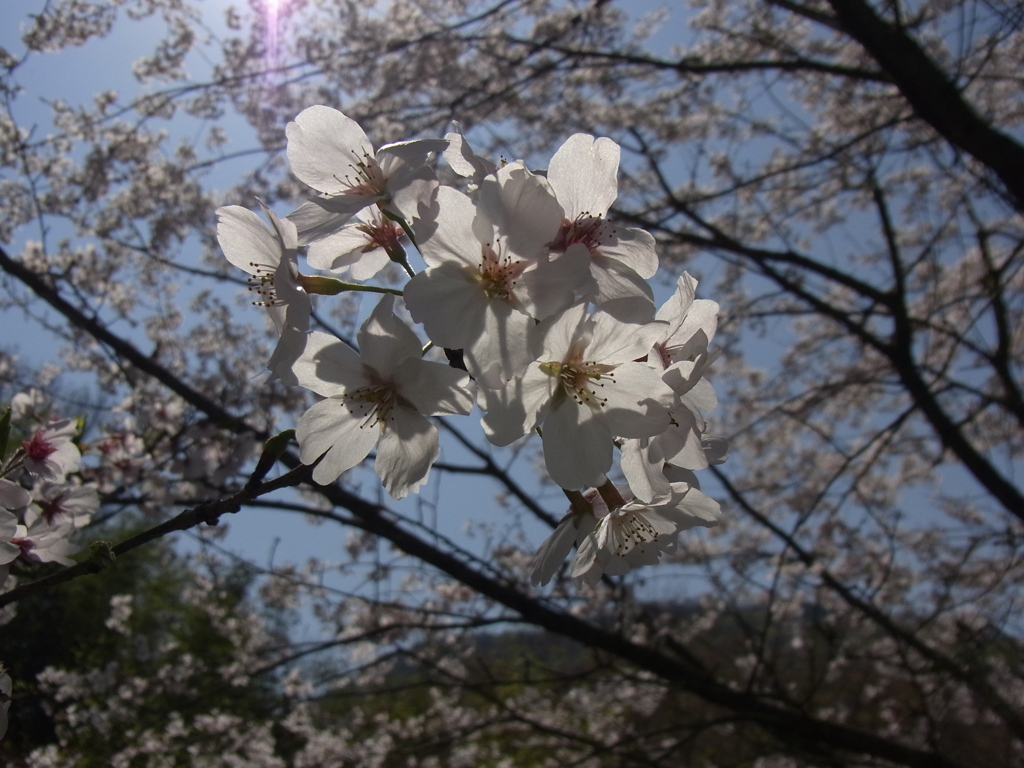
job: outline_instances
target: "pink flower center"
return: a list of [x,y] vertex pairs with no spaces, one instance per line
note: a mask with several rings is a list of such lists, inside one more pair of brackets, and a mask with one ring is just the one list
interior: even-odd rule
[[40,463],[45,461],[48,457],[58,450],[50,441],[46,439],[41,431],[37,431],[31,439],[22,443],[22,447],[28,458],[35,462]]
[[[521,261],[513,261],[510,255],[500,256],[489,243],[482,245],[481,262],[478,276],[486,297],[515,302],[516,298],[514,292],[518,278],[522,273],[526,265]],[[500,249],[500,242],[494,244]]]
[[367,235],[368,241],[366,245],[362,247],[361,252],[366,253],[381,247],[389,254],[399,252],[399,239],[403,234],[401,227],[391,222],[386,221],[376,225],[365,224],[356,226],[357,229]]
[[597,253],[602,245],[608,244],[614,237],[617,231],[601,217],[594,217],[585,212],[572,221],[567,219],[563,221],[555,238],[548,246],[553,250],[560,253],[577,244],[584,244],[592,254]]

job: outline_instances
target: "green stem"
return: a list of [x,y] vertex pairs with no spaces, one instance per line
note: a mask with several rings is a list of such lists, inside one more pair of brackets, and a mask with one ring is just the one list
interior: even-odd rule
[[382,293],[402,296],[403,291],[392,288],[352,283],[329,277],[304,275],[300,274],[297,281],[308,294],[325,295],[336,295],[348,291]]

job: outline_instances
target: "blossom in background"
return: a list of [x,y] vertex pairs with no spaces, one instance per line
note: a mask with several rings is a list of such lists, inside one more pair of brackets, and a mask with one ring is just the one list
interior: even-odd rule
[[76,420],[68,419],[51,423],[47,426],[36,429],[30,438],[22,443],[21,447],[24,457],[23,466],[26,472],[33,478],[60,483],[64,482],[66,474],[76,471],[80,466],[81,453],[72,440],[78,435],[78,426]]
[[572,564],[570,574],[576,583],[594,585],[604,575],[620,575],[640,566],[656,564],[667,550],[675,546],[675,533],[694,527],[712,527],[718,524],[720,509],[719,504],[698,490],[684,483],[671,483],[668,492],[647,502],[635,499],[612,511],[602,502],[595,501],[594,508],[598,521],[592,531],[583,538]]
[[301,353],[309,327],[311,304],[309,296],[298,283],[296,226],[288,219],[281,219],[264,206],[264,210],[273,228],[268,228],[254,212],[240,206],[227,206],[218,209],[217,239],[227,259],[235,266],[250,274],[250,288],[257,296],[255,303],[266,308],[280,336],[280,340],[267,366],[273,377],[279,378],[286,384],[296,384],[291,365]]
[[584,294],[608,313],[625,322],[647,322],[654,317],[653,291],[645,281],[657,272],[658,264],[654,238],[643,230],[612,225],[604,218],[617,196],[617,182],[620,148],[613,140],[575,133],[562,145],[552,158],[547,171],[547,178],[564,212],[564,218],[550,240],[552,249],[560,254],[578,243],[586,246],[590,256],[590,277]]
[[569,490],[602,484],[612,463],[613,437],[648,437],[662,432],[671,423],[667,406],[672,401],[673,393],[652,368],[636,359],[644,357],[661,333],[660,324],[626,324],[600,311],[588,316],[585,305],[578,305],[537,325],[533,332],[539,334],[541,350],[536,363],[530,365],[524,375],[495,390],[480,388],[487,411],[483,421],[487,437],[494,445],[505,445],[541,426],[545,462],[550,476],[558,485]]
[[442,364],[422,360],[420,342],[414,333],[394,313],[394,296],[385,296],[359,329],[359,352],[326,333],[311,333],[305,350],[294,366],[299,384],[327,398],[311,407],[300,419],[296,431],[302,461],[308,465],[320,460],[313,472],[314,481],[327,484],[360,462],[376,447],[375,470],[390,495],[396,499],[420,488],[439,453],[438,431],[426,416],[448,414],[468,414],[474,402],[467,374]]
[[543,179],[517,164],[506,166],[482,182],[476,204],[464,194],[445,186],[438,190],[439,216],[418,245],[429,268],[414,277],[405,289],[406,303],[414,319],[422,323],[429,338],[440,347],[463,350],[468,370],[482,386],[499,387],[511,378],[522,374],[537,352],[529,346],[535,322],[571,305],[576,287],[586,276],[586,252],[576,248],[554,262],[549,262],[544,233],[561,219],[561,210]]
[[383,210],[411,222],[424,195],[437,185],[435,174],[426,162],[432,153],[445,151],[449,143],[444,139],[423,139],[385,145],[375,152],[363,129],[356,122],[339,111],[322,105],[305,108],[286,128],[288,159],[293,173],[301,181],[322,194],[288,216],[297,224],[300,242],[307,244],[338,230],[355,212],[375,203]]

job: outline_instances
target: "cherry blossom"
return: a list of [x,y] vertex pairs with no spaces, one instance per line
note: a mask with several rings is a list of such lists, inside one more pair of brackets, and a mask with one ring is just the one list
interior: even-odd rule
[[406,255],[400,241],[405,237],[402,227],[385,217],[379,208],[372,206],[360,210],[334,233],[310,243],[307,254],[307,263],[316,269],[345,272],[356,280],[369,280],[392,260],[402,261]]
[[81,528],[87,525],[100,505],[96,484],[65,484],[45,483],[34,492],[35,501],[26,509],[25,520],[27,526],[33,525],[39,519],[50,525],[58,525],[70,522],[74,528]]
[[571,305],[575,288],[585,276],[586,254],[582,248],[572,249],[555,261],[549,263],[543,233],[561,219],[561,210],[543,178],[529,172],[521,165],[512,163],[482,182],[476,204],[467,196],[446,186],[437,191],[440,211],[437,221],[430,224],[419,245],[429,268],[412,279],[405,289],[406,303],[414,319],[422,323],[431,341],[446,348],[463,349],[469,370],[483,386],[500,387],[507,380],[522,373],[535,356],[529,345],[533,323]]
[[31,477],[59,483],[64,481],[67,474],[76,471],[80,465],[81,453],[72,440],[78,435],[78,425],[74,419],[66,419],[35,430],[29,439],[22,442],[21,449],[24,455],[24,468]]
[[590,256],[590,277],[585,294],[610,314],[626,322],[646,322],[654,315],[653,291],[645,281],[656,273],[658,265],[654,238],[644,230],[610,225],[605,217],[617,194],[617,180],[620,150],[615,142],[607,138],[595,138],[588,134],[575,134],[565,141],[552,158],[546,176],[566,214],[550,244],[556,252],[562,252],[576,244],[586,245]]
[[299,180],[321,193],[321,197],[309,202],[289,217],[296,222],[301,243],[307,243],[336,231],[353,213],[374,203],[383,210],[409,221],[415,216],[426,191],[436,186],[434,172],[425,164],[432,153],[445,151],[449,143],[444,139],[421,139],[385,145],[375,152],[363,129],[356,122],[339,111],[326,106],[319,105],[306,108],[286,128],[288,157],[292,171]]
[[585,305],[578,305],[537,325],[533,331],[541,338],[538,361],[528,367],[526,374],[498,390],[480,389],[487,411],[483,421],[488,440],[497,445],[506,445],[540,426],[546,467],[551,478],[566,490],[600,485],[612,463],[613,437],[648,437],[662,432],[671,423],[667,405],[672,401],[673,393],[652,368],[636,360],[644,356],[661,333],[661,324],[625,324],[600,311],[588,316]]
[[264,206],[264,211],[271,221],[272,229],[268,229],[254,212],[240,206],[228,206],[218,209],[217,239],[226,257],[232,264],[250,274],[250,290],[259,297],[253,303],[265,307],[281,338],[266,366],[272,375],[287,384],[296,383],[291,366],[302,350],[309,327],[310,298],[299,284],[296,258],[297,240],[295,225],[287,219],[281,219]]
[[4,478],[0,478],[0,507],[9,510],[15,510],[27,506],[31,501],[31,494],[26,490],[16,483]]
[[672,483],[668,492],[647,502],[634,499],[610,511],[607,504],[602,501],[595,501],[594,508],[598,520],[593,530],[583,538],[571,567],[571,576],[577,584],[594,585],[604,575],[620,575],[641,566],[656,564],[667,549],[674,546],[676,532],[695,527],[712,527],[718,524],[720,509],[717,503],[697,489],[683,483]]
[[676,291],[658,310],[656,319],[664,323],[662,337],[656,342],[647,358],[649,366],[661,372],[662,378],[673,389],[674,397],[669,409],[672,416],[670,427],[656,436],[626,441],[623,445],[623,470],[637,497],[650,500],[654,495],[667,493],[667,481],[664,476],[663,465],[670,464],[690,470],[704,469],[709,463],[702,442],[702,435],[707,426],[702,413],[716,409],[717,401],[713,388],[705,377],[718,354],[707,349],[717,327],[718,304],[714,301],[694,299],[698,282],[687,273],[678,278]]
[[305,350],[294,366],[299,384],[327,398],[311,407],[298,422],[297,433],[303,463],[311,464],[320,459],[313,472],[314,481],[327,484],[363,460],[376,447],[375,470],[392,496],[400,499],[423,484],[439,451],[438,431],[426,416],[446,414],[468,414],[474,404],[467,374],[442,364],[422,360],[420,344],[414,333],[394,313],[394,296],[384,296],[362,326],[358,335],[359,353],[340,340],[320,332],[311,333]]

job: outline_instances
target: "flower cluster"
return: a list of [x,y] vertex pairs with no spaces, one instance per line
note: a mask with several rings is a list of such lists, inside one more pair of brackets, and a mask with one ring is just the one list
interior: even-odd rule
[[[618,194],[619,145],[609,139],[572,135],[552,157],[546,172],[533,172],[522,161],[494,164],[476,155],[458,129],[443,138],[388,144],[376,150],[356,122],[331,107],[313,106],[287,126],[287,154],[293,173],[316,194],[284,219],[264,208],[270,228],[248,209],[233,205],[219,209],[218,239],[228,260],[250,274],[251,289],[270,313],[281,339],[267,366],[273,376],[323,397],[300,418],[296,432],[303,462],[315,465],[313,480],[328,484],[376,450],[375,469],[392,498],[401,498],[423,485],[440,450],[436,428],[428,417],[483,411],[483,428],[489,442],[502,447],[535,432],[541,435],[546,470],[571,500],[572,511],[538,555],[533,580],[546,583],[575,543],[574,579],[586,583],[660,560],[683,528],[716,524],[718,505],[699,491],[693,472],[725,458],[723,442],[705,435],[704,413],[717,405],[707,374],[716,354],[708,348],[716,329],[718,304],[695,298],[696,280],[684,273],[673,296],[658,309],[648,281],[659,269],[654,237],[642,230],[612,224],[606,217]],[[310,294],[337,294],[348,289],[385,293],[358,332],[358,350],[329,334],[309,331]],[[389,260],[401,265],[410,278],[402,290],[350,282],[371,279]],[[460,188],[440,184],[431,161],[438,152],[465,182]],[[628,488],[621,492],[608,479],[618,452]],[[423,359],[430,346],[443,347],[452,365]],[[405,249],[411,243],[425,267],[414,271]],[[301,254],[309,267],[329,273],[307,274],[298,269]],[[404,317],[421,326],[425,345]]]
[[[8,410],[0,418],[0,587],[6,582],[12,566],[18,559],[27,563],[55,562],[70,566],[73,562],[68,556],[78,550],[70,541],[71,534],[89,523],[99,504],[99,497],[95,484],[81,482],[75,475],[80,469],[81,454],[75,440],[80,432],[76,420],[53,418],[47,411],[45,398],[37,390],[15,395]],[[12,437],[20,433],[25,437],[20,442]]]

